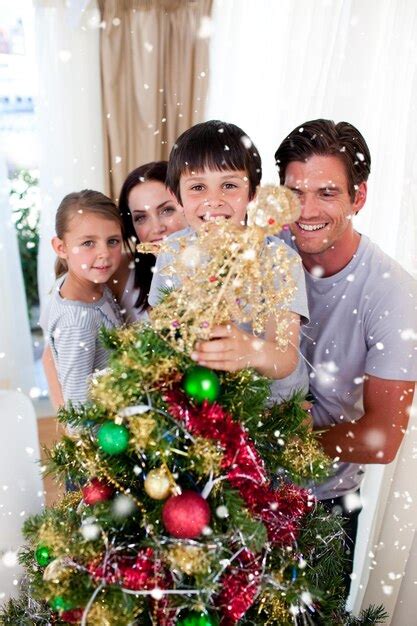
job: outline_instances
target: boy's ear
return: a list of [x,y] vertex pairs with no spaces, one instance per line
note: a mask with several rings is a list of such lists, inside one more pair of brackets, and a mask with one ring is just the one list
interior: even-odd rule
[[65,259],[67,258],[66,247],[63,240],[55,236],[51,239],[52,246],[55,252],[60,258]]

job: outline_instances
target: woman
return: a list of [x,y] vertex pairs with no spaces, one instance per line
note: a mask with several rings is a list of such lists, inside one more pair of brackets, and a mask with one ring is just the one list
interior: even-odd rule
[[177,201],[165,185],[167,166],[167,161],[159,161],[146,164],[135,169],[127,177],[121,189],[119,200],[119,209],[121,213],[126,236],[133,252],[126,255],[121,266],[109,285],[125,313],[126,322],[131,323],[144,317],[148,308],[148,294],[152,278],[152,270],[155,263],[155,257],[150,254],[137,253],[136,248],[137,242],[148,243],[154,243],[157,251],[158,244],[168,235],[184,228],[186,224],[183,214]]
[[[111,278],[108,285],[114,294],[122,309],[126,322],[129,323],[146,318],[148,306],[148,294],[152,278],[152,270],[155,263],[155,256],[136,252],[136,243],[154,243],[156,248],[161,241],[170,234],[184,228],[186,224],[180,205],[165,185],[167,161],[159,161],[142,165],[131,172],[127,177],[120,192],[119,207],[122,217],[125,234],[130,248],[126,253],[118,270]],[[42,361],[48,385],[51,402],[55,409],[64,404],[61,389],[52,355],[48,344],[43,353]]]

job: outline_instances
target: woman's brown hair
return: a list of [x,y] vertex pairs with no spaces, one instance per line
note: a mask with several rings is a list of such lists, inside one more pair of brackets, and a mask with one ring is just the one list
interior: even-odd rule
[[153,275],[153,269],[157,260],[154,255],[141,253],[136,250],[137,235],[134,226],[131,212],[128,201],[130,192],[138,185],[143,183],[152,181],[159,182],[165,185],[168,163],[165,161],[157,161],[145,164],[135,169],[129,173],[121,189],[119,199],[119,208],[129,246],[134,258],[135,268],[134,283],[134,287],[139,290],[139,294],[134,306],[140,311],[145,311],[148,307],[148,296]]

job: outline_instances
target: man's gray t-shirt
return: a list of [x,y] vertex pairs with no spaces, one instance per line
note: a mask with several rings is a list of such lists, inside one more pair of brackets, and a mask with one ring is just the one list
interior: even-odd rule
[[[174,254],[180,249],[179,240],[185,238],[191,246],[196,239],[198,234],[189,227],[181,231],[172,234],[165,240],[172,248],[172,252],[162,252],[158,255],[151,286],[148,301],[151,306],[156,306],[160,300],[164,288],[177,288],[180,284],[177,276],[168,276],[164,272],[172,263]],[[297,287],[292,302],[286,308],[290,311],[299,315],[302,323],[307,322],[309,317],[304,275],[300,257],[277,237],[266,237],[266,245],[270,247],[278,247],[285,245],[289,256],[294,260],[292,271]],[[291,375],[285,378],[271,381],[270,402],[278,402],[291,397],[295,392],[308,393],[308,378],[307,369],[304,361],[300,356],[297,366]],[[277,290],[282,279],[277,268],[275,279]],[[247,332],[252,333],[251,324],[242,324],[241,328]]]
[[111,328],[121,325],[123,320],[119,309],[110,290],[105,285],[102,298],[95,303],[87,303],[79,301],[67,300],[60,295],[59,288],[64,281],[60,281],[51,298],[48,319],[47,336],[52,352],[65,403],[70,401],[74,404],[85,402],[88,398],[89,377],[95,371],[107,367],[109,352],[100,342],[99,333],[101,327]]
[[[363,416],[363,391],[364,375],[371,375],[382,379],[412,381],[417,379],[417,282],[396,262],[388,256],[366,236],[362,235],[357,252],[347,266],[335,275],[324,278],[316,278],[305,270],[310,322],[302,329],[301,350],[309,366],[310,390],[314,397],[314,405],[312,411],[315,426],[324,428],[334,424],[350,422]],[[340,462],[333,476],[313,489],[319,499],[333,498],[355,491],[361,482],[365,467],[357,464]],[[282,238],[296,249],[290,233],[283,232]]]

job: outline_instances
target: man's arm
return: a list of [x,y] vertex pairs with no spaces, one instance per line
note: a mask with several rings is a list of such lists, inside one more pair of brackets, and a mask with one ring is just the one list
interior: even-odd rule
[[364,464],[370,464],[374,463],[385,464],[392,462],[395,458],[401,443],[408,423],[409,413],[413,398],[415,383],[410,381],[387,380],[368,375],[364,384],[364,415],[357,421],[335,425],[319,436],[319,440],[327,454],[332,458],[337,458],[341,461]]

